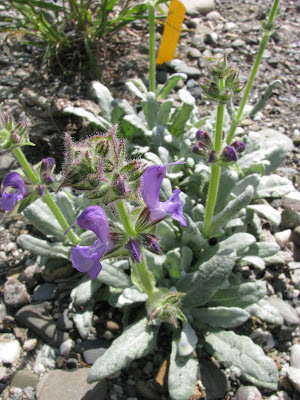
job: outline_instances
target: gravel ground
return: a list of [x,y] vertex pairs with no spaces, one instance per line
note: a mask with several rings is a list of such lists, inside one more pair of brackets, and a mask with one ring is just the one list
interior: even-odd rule
[[[0,357],[3,361],[0,367],[0,388],[2,399],[58,399],[62,388],[65,397],[69,387],[73,394],[73,398],[117,400],[168,399],[164,381],[170,334],[168,329],[163,329],[156,351],[144,359],[133,362],[129,368],[105,382],[96,385],[87,397],[83,397],[88,390],[85,381],[87,368],[122,330],[121,312],[99,302],[94,318],[91,340],[82,340],[73,323],[72,310],[68,311],[69,294],[81,274],[75,274],[70,277],[45,275],[32,255],[17,246],[16,239],[22,233],[35,231],[21,216],[0,213],[0,277],[1,291],[0,314]],[[41,67],[39,52],[29,45],[25,45],[19,35],[6,39],[1,33],[0,84],[0,102],[4,101],[3,109],[28,122],[32,141],[38,145],[25,151],[31,162],[37,162],[42,157],[54,156],[60,168],[63,151],[63,132],[70,131],[78,138],[86,134],[86,127],[79,121],[61,115],[58,102],[79,101],[86,107],[98,107],[90,101],[89,86],[94,77],[92,71],[87,69],[73,74],[61,70],[56,59],[51,62],[48,69]],[[243,332],[264,331],[258,339],[266,351],[275,361],[282,376],[277,394],[252,387],[245,393],[237,393],[238,388],[248,383],[211,360],[207,355],[201,355],[214,384],[206,394],[200,383],[195,390],[194,399],[240,399],[298,400],[300,395],[284,372],[289,365],[300,368],[299,314],[299,279],[300,253],[298,246],[297,226],[280,226],[278,231],[295,230],[295,234],[288,236],[283,249],[291,255],[289,264],[263,272],[262,279],[266,280],[270,293],[275,293],[285,301],[287,320],[281,329],[272,329],[253,319],[243,326]],[[293,140],[294,147],[279,173],[293,181],[295,187],[299,190],[300,144],[300,114],[299,95],[300,79],[299,2],[282,0],[279,26],[271,38],[250,97],[249,102],[254,103],[273,80],[280,79],[283,84],[278,86],[262,111],[254,120],[244,120],[242,124],[245,133],[266,128],[276,129]],[[205,57],[226,51],[233,65],[239,68],[242,80],[247,78],[259,46],[260,22],[264,15],[265,1],[227,1],[217,2],[216,11],[208,16],[187,16],[175,57],[184,60],[188,66],[198,68],[201,76],[205,75]],[[133,99],[124,87],[125,80],[138,76],[147,80],[146,27],[143,23],[135,23],[120,34],[111,46],[107,45],[98,55],[103,71],[103,83],[109,87],[115,97]],[[199,115],[204,116],[212,110],[213,104],[203,99],[196,79],[189,79],[188,86],[197,100]],[[0,152],[0,179],[17,164],[11,156]],[[170,68],[159,67],[157,79],[161,81],[171,72]],[[76,380],[68,379],[63,373],[76,367]],[[46,382],[42,378],[46,370],[58,369]],[[37,318],[34,327],[25,324],[33,315]],[[23,285],[17,280],[22,272]],[[201,370],[201,378],[204,382],[205,372]],[[5,11],[0,4],[0,15]],[[64,347],[55,352],[62,342]]]

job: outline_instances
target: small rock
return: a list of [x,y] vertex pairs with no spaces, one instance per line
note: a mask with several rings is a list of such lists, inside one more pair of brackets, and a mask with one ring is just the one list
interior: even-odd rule
[[200,77],[201,73],[201,71],[197,68],[188,66],[185,62],[181,62],[174,67],[176,68],[174,68],[177,73],[184,73],[190,78],[197,79]]
[[275,347],[275,341],[272,334],[268,331],[264,331],[260,328],[258,328],[258,329],[252,332],[250,336],[250,337],[255,343],[260,345],[266,351],[268,351]]
[[288,194],[283,198],[283,202],[282,204],[285,209],[290,209],[295,211],[300,212],[300,192],[296,191],[295,191]]
[[49,313],[48,309],[51,303],[48,302],[38,304],[34,305],[33,304],[22,307],[16,314],[16,318],[19,324],[24,326],[30,329],[34,332],[40,337],[55,347],[59,347],[61,343],[65,341],[69,338],[68,334],[61,331],[56,328],[55,321]]
[[287,244],[290,238],[292,231],[289,229],[279,232],[276,232],[274,235],[275,238],[277,242],[280,246],[282,248],[284,248]]
[[298,392],[300,392],[300,369],[292,367],[289,367],[287,371],[287,376],[289,380],[293,385]]
[[21,354],[21,347],[19,341],[14,338],[16,337],[12,334],[6,333],[2,334],[0,334],[0,360],[2,363],[9,364],[14,364],[19,358]]
[[189,57],[193,59],[198,58],[201,56],[201,51],[196,48],[190,47],[188,50],[187,54],[188,56]]
[[34,374],[28,369],[24,370],[20,370],[16,372],[9,386],[16,387],[23,389],[27,387],[31,387],[35,388],[37,384],[39,379],[37,375]]
[[73,358],[69,358],[66,362],[66,365],[67,369],[77,369],[78,367],[78,363],[77,359]]
[[6,376],[7,372],[7,368],[3,366],[0,366],[0,381]]
[[109,340],[111,341],[114,337],[113,333],[110,331],[106,331],[103,333],[103,337],[104,339],[109,341]]
[[288,265],[290,273],[291,278],[293,282],[293,283],[298,290],[300,287],[300,262],[290,262]]
[[26,397],[25,398],[29,400],[34,400],[36,399],[35,394],[35,389],[33,387],[29,386],[23,389],[23,393]]
[[111,331],[116,331],[120,330],[120,328],[119,324],[115,323],[117,322],[111,321],[107,321],[106,324],[106,328]]
[[55,368],[55,364],[56,354],[55,350],[46,344],[42,346],[37,355],[33,370],[35,374],[40,374],[46,371],[46,369],[51,368]]
[[[67,400],[74,400],[78,399],[91,400],[105,400],[107,393],[107,385],[105,379],[93,384],[87,384],[87,376],[89,372],[89,368],[80,368],[72,371],[56,370],[50,372],[38,382],[36,393],[38,400],[56,400],[60,399]],[[76,399],[74,396],[76,393]]]
[[282,228],[286,228],[293,229],[300,224],[300,212],[295,211],[291,209],[284,209],[281,215],[281,225],[280,225]]
[[292,239],[293,243],[295,243],[299,248],[300,246],[300,226],[297,226],[294,230],[292,234]]
[[211,20],[215,22],[219,21],[224,20],[224,19],[218,11],[212,11],[207,14],[206,15],[206,19]]
[[37,339],[34,338],[32,339],[25,340],[24,344],[23,345],[23,349],[26,351],[31,351],[36,347],[37,343]]
[[83,353],[83,357],[86,363],[89,364],[94,364],[94,363],[99,357],[103,355],[106,350],[110,345],[110,343],[106,341],[98,339],[93,339],[89,340],[84,340],[82,343]]
[[150,400],[159,400],[161,399],[161,395],[157,392],[152,387],[148,385],[146,381],[140,380],[136,383],[136,390],[139,395],[145,399]]
[[268,301],[273,307],[277,309],[283,318],[286,324],[292,326],[298,325],[300,320],[296,312],[292,306],[288,303],[278,297],[270,297],[269,296]]
[[32,262],[29,266],[27,266],[25,270],[23,272],[22,276],[29,290],[34,288],[36,285],[41,274],[41,269],[36,262]]
[[263,400],[263,398],[261,394],[257,388],[253,386],[243,386],[238,389],[238,390],[235,397],[235,400]]
[[224,28],[226,31],[230,31],[237,28],[237,25],[233,22],[226,22],[224,26]]
[[153,370],[153,363],[149,361],[148,361],[144,367],[143,370],[146,375],[151,375],[151,374]]
[[6,308],[4,303],[0,302],[0,328],[1,326],[3,321],[6,316]]
[[168,361],[166,358],[161,364],[157,374],[155,378],[155,386],[157,387],[158,391],[162,393],[165,392],[165,391],[167,387],[167,377]]
[[299,129],[295,129],[292,134],[292,138],[293,142],[295,145],[299,145],[300,143],[300,131]]
[[68,314],[68,309],[64,310],[63,314],[58,318],[57,323],[57,328],[61,330],[62,331],[68,331],[72,329],[74,324],[73,325],[73,321],[69,319]]
[[59,348],[60,355],[65,356],[67,356],[70,352],[74,346],[74,341],[73,343],[72,339],[68,339],[60,345],[60,350]]
[[207,47],[202,36],[198,35],[197,35],[192,39],[191,44],[194,48],[195,48],[200,51],[202,51],[206,50],[206,46]]
[[11,278],[13,279],[10,279],[5,282],[3,290],[4,294],[4,301],[6,305],[14,307],[19,307],[23,305],[28,303],[30,299],[29,295],[27,292],[25,285],[16,279]]
[[240,39],[235,39],[231,44],[231,45],[233,48],[244,47],[246,44],[244,40]]
[[194,15],[198,16],[200,14],[198,13],[205,15],[214,10],[215,8],[215,1],[213,0],[200,0],[202,1],[196,0],[181,0],[184,5],[186,9],[186,13],[189,15]]
[[63,367],[65,363],[65,357],[58,355],[56,358],[56,364],[57,368],[63,368]]
[[215,32],[211,32],[213,33],[208,33],[205,38],[206,43],[210,44],[211,45],[217,46],[218,44],[218,34]]
[[300,369],[300,344],[295,344],[291,347],[290,362],[290,366],[294,368]]
[[207,398],[210,399],[223,399],[228,389],[228,384],[226,376],[217,365],[212,362],[202,360],[199,362],[200,368],[201,381],[205,387]]
[[35,289],[33,293],[33,301],[39,302],[44,301],[50,300],[54,298],[55,296],[55,292],[57,285],[52,283],[43,283],[45,284],[38,285]]

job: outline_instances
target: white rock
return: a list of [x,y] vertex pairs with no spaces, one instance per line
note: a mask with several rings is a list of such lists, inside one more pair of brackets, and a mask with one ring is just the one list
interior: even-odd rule
[[23,349],[26,351],[30,351],[34,349],[36,347],[37,343],[37,339],[33,338],[34,339],[29,339],[25,341],[23,345]]
[[237,26],[234,22],[227,22],[224,27],[226,31],[230,31],[238,27]]
[[60,345],[60,349],[59,351],[61,356],[67,356],[69,354],[72,349],[74,345],[74,341],[73,343],[72,339],[69,339],[65,341]]
[[279,232],[276,232],[274,235],[275,238],[277,242],[281,247],[282,248],[284,248],[287,244],[291,236],[292,231],[289,229]]
[[47,368],[55,368],[56,353],[55,350],[48,345],[45,344],[40,350],[37,355],[33,370],[35,374],[40,374],[46,371]]
[[291,209],[294,211],[300,212],[300,193],[299,191],[295,191],[288,194],[283,198],[283,207],[287,209]]
[[300,369],[292,367],[290,367],[287,372],[287,375],[290,381],[298,392],[300,392]]
[[200,13],[205,15],[214,10],[215,8],[215,1],[213,0],[181,0],[181,2],[185,5],[187,14],[196,15]]
[[14,335],[10,334],[1,334],[0,337],[0,361],[4,363],[10,364],[14,364],[19,358],[21,353],[21,347],[19,341],[15,339]]
[[291,347],[290,352],[291,350],[290,357],[290,366],[294,368],[296,368],[300,370],[300,344],[295,344]]

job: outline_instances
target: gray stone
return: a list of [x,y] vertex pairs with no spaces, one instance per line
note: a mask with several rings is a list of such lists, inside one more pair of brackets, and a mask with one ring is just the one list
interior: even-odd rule
[[40,374],[45,372],[48,368],[55,368],[56,353],[55,350],[46,344],[42,346],[37,355],[33,370],[36,374]]
[[13,279],[10,279],[5,282],[3,290],[4,294],[4,301],[6,305],[14,307],[19,307],[23,305],[28,303],[30,298],[25,286],[25,285],[16,279],[12,278]]
[[31,264],[27,266],[25,270],[23,272],[22,277],[26,283],[26,284],[29,289],[29,290],[34,288],[36,285],[41,274],[41,269],[36,262],[32,262]]
[[23,349],[26,351],[31,351],[36,347],[37,343],[37,339],[34,338],[32,339],[25,340],[24,344],[23,345]]
[[233,48],[244,47],[246,44],[244,40],[240,39],[235,39],[231,44],[231,45]]
[[16,372],[9,386],[16,387],[23,389],[30,386],[35,388],[39,380],[38,376],[37,375],[32,373],[29,369],[25,369],[27,370],[20,370]]
[[298,325],[300,321],[296,311],[294,309],[291,305],[278,297],[270,297],[269,296],[268,301],[273,307],[277,309],[283,318],[286,324],[292,326]]
[[37,386],[36,394],[38,400],[56,400],[60,399],[67,400],[103,400],[106,398],[107,388],[106,380],[102,380],[97,383],[91,384],[87,384],[87,376],[89,372],[89,368],[81,368],[73,371],[55,370],[50,372],[41,379]]
[[0,334],[0,362],[7,364],[14,364],[19,358],[21,354],[21,347],[19,341],[14,338],[16,337],[12,334],[6,333],[2,334]]
[[228,389],[228,384],[226,376],[217,365],[209,361],[201,360],[199,364],[200,364],[200,369],[201,381],[205,387],[206,393],[206,399],[208,400],[223,399]]
[[288,265],[291,278],[293,282],[293,283],[297,289],[300,289],[300,262],[296,261],[294,262],[290,262]]
[[62,342],[66,341],[69,337],[69,335],[57,329],[54,320],[47,310],[50,304],[49,302],[39,303],[41,304],[32,305],[28,305],[21,308],[16,314],[16,318],[19,324],[28,328],[32,330],[36,334],[47,342],[55,347],[59,347]]
[[69,319],[68,314],[68,309],[64,310],[63,314],[58,318],[57,323],[57,328],[63,331],[68,331],[72,329],[74,324],[73,325],[73,321]]
[[291,236],[292,231],[289,229],[279,232],[276,232],[274,235],[275,238],[277,242],[280,246],[282,248],[284,248],[287,244]]
[[287,371],[287,376],[289,380],[293,385],[298,392],[300,392],[300,369],[291,367],[289,367]]
[[78,367],[78,363],[77,359],[73,358],[69,358],[66,362],[66,365],[67,369],[77,369]]
[[238,389],[238,390],[235,397],[235,400],[263,400],[263,398],[261,394],[257,388],[253,386],[243,386]]
[[35,289],[33,293],[33,301],[39,302],[44,301],[50,300],[54,298],[55,296],[55,292],[57,285],[52,283],[43,283],[45,284],[38,285]]
[[181,2],[183,3],[186,8],[186,13],[190,15],[194,15],[198,16],[200,14],[198,13],[205,15],[214,10],[215,8],[215,1],[213,0],[200,0],[202,1],[196,0],[182,0]]
[[206,50],[206,46],[207,47],[202,36],[198,35],[192,39],[191,44],[193,47],[201,51],[202,51]]
[[188,66],[185,62],[180,62],[174,68],[177,73],[184,73],[190,78],[197,79],[200,77],[201,73],[201,71],[197,68]]
[[197,48],[191,47],[188,50],[187,54],[190,58],[194,59],[195,58],[199,58],[201,56],[201,52]]
[[210,44],[211,45],[217,46],[218,44],[218,34],[215,32],[211,32],[213,33],[208,33],[205,38],[206,43]]
[[266,351],[268,351],[275,347],[275,341],[272,334],[268,331],[264,331],[260,328],[258,328],[258,329],[252,332],[250,336],[250,337],[255,343],[259,345]]
[[291,347],[290,352],[290,366],[294,368],[300,369],[300,344],[295,344]]
[[90,340],[86,340],[82,342],[83,353],[83,357],[86,363],[89,364],[94,364],[95,361],[101,356],[105,353],[106,349],[110,346],[110,342],[98,339],[92,339]]
[[290,209],[295,211],[300,212],[300,192],[296,191],[295,191],[286,195],[283,199],[283,200],[282,204],[285,209]]
[[60,355],[67,356],[70,352],[74,346],[74,341],[73,343],[72,339],[68,339],[60,345],[60,350],[59,348]]
[[300,224],[300,212],[295,211],[291,209],[284,209],[281,215],[281,227],[286,228],[293,229]]
[[297,226],[294,230],[292,234],[292,239],[293,243],[300,247],[300,226]]

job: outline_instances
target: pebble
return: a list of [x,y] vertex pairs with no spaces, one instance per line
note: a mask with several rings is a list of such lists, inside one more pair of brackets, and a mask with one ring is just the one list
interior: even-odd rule
[[16,340],[14,335],[9,333],[3,333],[5,334],[0,334],[0,362],[4,363],[5,364],[13,364],[18,361],[19,358],[21,354],[21,348],[20,344],[18,340]]
[[201,52],[197,48],[191,47],[190,47],[187,52],[188,57],[193,58],[191,59],[199,58],[201,56]]
[[24,284],[23,284],[19,281],[17,279],[11,278],[13,279],[10,279],[5,282],[3,290],[4,294],[4,301],[6,305],[14,307],[20,307],[23,305],[28,303],[30,299],[30,297]]
[[110,345],[110,342],[109,342],[105,340],[96,339],[92,339],[90,340],[84,340],[82,343],[83,353],[83,357],[86,363],[92,365],[99,357],[103,355],[106,350]]
[[58,319],[56,324],[57,328],[61,330],[62,331],[68,331],[72,329],[74,325],[72,320],[69,318],[68,313],[69,312],[68,309],[65,309]]
[[213,0],[200,0],[202,1],[196,0],[182,0],[181,2],[183,3],[186,9],[186,13],[189,15],[194,15],[198,16],[200,14],[198,13],[205,15],[207,14],[215,9],[215,1]]
[[136,390],[139,395],[144,398],[148,400],[161,400],[161,395],[153,388],[146,383],[148,382],[141,380],[139,380],[136,384]]
[[31,351],[36,347],[37,343],[37,339],[33,338],[34,339],[29,339],[25,340],[25,341],[23,345],[23,349],[26,351]]
[[292,306],[288,303],[278,297],[273,297],[273,296],[269,298],[268,297],[268,302],[275,308],[278,310],[287,325],[294,326],[298,325],[300,321],[298,316],[296,312]]
[[296,227],[293,231],[292,236],[292,240],[294,244],[296,244],[299,248],[300,246],[300,225]]
[[287,244],[291,236],[292,231],[289,229],[279,232],[276,232],[274,235],[275,238],[277,242],[280,246],[282,248],[284,248]]
[[294,368],[296,368],[300,370],[300,344],[295,344],[291,347],[290,352],[290,366]]
[[205,388],[207,397],[211,399],[224,399],[226,393],[228,389],[228,385],[227,378],[223,371],[214,363],[209,361],[202,360],[199,362],[200,368],[201,382]]
[[78,360],[74,358],[70,358],[66,361],[66,365],[67,369],[77,369],[78,367]]
[[28,328],[32,330],[36,334],[43,339],[48,343],[55,347],[59,347],[61,343],[65,341],[69,338],[68,334],[57,329],[55,322],[53,318],[48,311],[50,304],[49,302],[45,302],[38,304],[32,304],[22,307],[16,314],[16,318],[19,324]]
[[81,368],[79,369],[66,371],[58,369],[50,372],[41,379],[36,388],[36,393],[38,400],[56,400],[60,399],[67,400],[82,400],[80,399],[89,400],[105,400],[107,393],[107,385],[105,379],[92,384],[87,384],[87,376],[89,372],[89,368]]
[[216,46],[218,45],[218,40],[219,38],[217,33],[215,32],[211,32],[213,33],[208,33],[205,38],[205,42],[208,44]]
[[113,321],[107,321],[106,324],[106,328],[111,331],[116,331],[120,330],[120,325],[117,323]]
[[38,302],[45,301],[53,299],[55,296],[55,291],[57,287],[57,285],[52,283],[43,283],[45,284],[38,285],[35,289],[33,293],[32,300]]
[[300,392],[300,369],[292,367],[289,367],[287,371],[287,376],[289,380],[293,385],[298,392]]
[[68,339],[60,345],[59,351],[60,355],[65,356],[67,356],[71,351],[74,346],[74,343],[72,339]]
[[263,400],[263,398],[260,392],[256,387],[252,386],[243,386],[238,389],[238,390],[235,397],[235,400]]
[[264,331],[260,328],[258,328],[258,329],[252,332],[250,336],[250,337],[255,343],[259,345],[266,351],[268,351],[275,347],[275,341],[273,335],[268,331]]
[[300,262],[298,261],[296,262],[292,262],[288,263],[289,270],[291,278],[293,282],[293,283],[297,289],[300,289]]
[[207,47],[202,36],[198,35],[197,35],[192,39],[191,44],[191,46],[196,49],[200,51],[205,51]]
[[55,368],[55,364],[56,354],[55,350],[51,347],[46,344],[42,346],[42,347],[37,354],[36,360],[33,369],[34,373],[39,375],[39,374],[43,373],[49,368]]
[[39,380],[38,375],[32,373],[32,371],[28,369],[23,369],[25,370],[20,370],[15,373],[12,380],[10,385],[13,387],[17,387],[23,389],[27,387],[31,387],[35,388]]
[[285,209],[290,209],[294,211],[300,212],[300,192],[296,191],[295,191],[286,195],[283,199],[283,200],[282,204]]
[[240,39],[235,39],[231,44],[231,45],[233,48],[244,47],[246,44],[244,40]]
[[39,277],[41,273],[41,269],[36,262],[31,262],[31,264],[27,266],[23,272],[22,276],[29,290],[34,288],[36,285],[38,281]]

